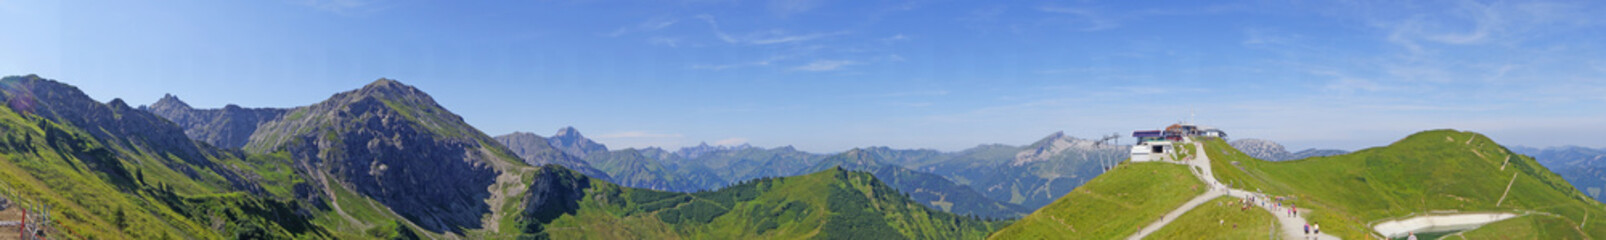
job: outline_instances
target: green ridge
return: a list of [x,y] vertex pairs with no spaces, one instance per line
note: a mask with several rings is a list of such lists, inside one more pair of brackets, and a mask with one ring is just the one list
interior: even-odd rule
[[[1450,130],[1435,130],[1417,133],[1387,146],[1366,149],[1349,154],[1281,162],[1262,161],[1241,153],[1219,140],[1206,141],[1206,152],[1212,160],[1215,176],[1224,183],[1232,183],[1243,189],[1264,191],[1270,194],[1294,197],[1293,203],[1300,208],[1311,210],[1306,219],[1322,223],[1324,231],[1343,238],[1362,239],[1373,233],[1369,226],[1385,220],[1437,211],[1526,213],[1532,211],[1560,216],[1540,223],[1579,226],[1585,214],[1596,216],[1606,214],[1601,203],[1592,200],[1529,157],[1516,154],[1480,134]],[[1606,223],[1591,221],[1582,230],[1590,237],[1606,237]],[[1511,192],[1501,200],[1509,182]]]
[[1154,162],[1121,164],[1109,172],[1092,179],[1063,197],[1023,218],[1010,226],[991,235],[988,239],[1114,239],[1125,238],[1191,199],[1203,193],[1207,187],[1189,172],[1186,165]]
[[1279,227],[1274,216],[1258,207],[1243,208],[1239,198],[1224,196],[1203,204],[1184,214],[1152,234],[1148,235],[1148,239],[1263,239],[1272,236],[1282,236],[1280,232],[1272,229]]
[[[251,188],[239,189],[221,175],[233,173],[221,162],[242,162],[236,155],[193,145],[160,145],[138,136],[125,136],[101,127],[92,127],[115,139],[110,144],[77,126],[36,115],[37,111],[54,111],[60,113],[98,109],[55,109],[35,105],[28,106],[33,113],[18,111],[8,106],[0,106],[0,194],[16,203],[38,206],[49,204],[60,239],[148,239],[313,238],[328,237],[327,231],[294,214],[296,203],[262,198],[243,193]],[[66,85],[30,77],[8,77],[0,81],[7,99],[33,98],[33,94],[64,94]],[[173,154],[158,155],[158,151],[175,151],[184,147],[197,147],[205,159],[181,159]],[[121,120],[142,112],[122,112],[130,109],[111,108]],[[148,134],[177,126],[138,126]],[[140,124],[140,122],[99,122],[107,124]],[[143,124],[159,124],[167,122],[147,122]],[[61,92],[44,92],[53,88]]]
[[[555,166],[544,168],[537,182],[551,187],[533,186],[532,189],[569,189],[567,194],[550,194],[569,201],[547,201],[546,205],[530,207],[519,222],[527,238],[576,239],[783,239],[809,238],[826,239],[978,239],[1006,223],[964,217],[927,208],[881,183],[868,173],[832,169],[802,176],[759,179],[718,190],[694,193],[678,193],[626,188],[597,180]],[[568,195],[579,196],[575,198],[560,197]]]

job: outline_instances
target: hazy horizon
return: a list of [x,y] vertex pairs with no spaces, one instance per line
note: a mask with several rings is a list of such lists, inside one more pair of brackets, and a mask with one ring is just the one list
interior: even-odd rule
[[416,86],[490,136],[522,131],[548,136],[567,125],[612,148],[657,146],[672,149],[700,143],[770,147],[791,145],[809,152],[838,152],[857,147],[882,146],[956,151],[982,144],[1026,145],[1058,130],[1083,139],[1157,128],[1186,119],[1225,130],[1231,137],[1275,140],[1293,151],[1309,148],[1357,149],[1385,145],[1417,131],[1448,128],[1483,133],[1506,145],[1606,147],[1590,136],[1606,134],[1606,104],[1606,46],[1601,46],[1604,3],[1583,1],[1500,2],[1461,1],[1423,2],[1363,1],[1332,3],[1239,2],[1207,3],[979,2],[778,0],[749,2],[706,0],[652,2],[566,1],[458,4],[410,1],[300,0],[251,2],[169,1],[156,2],[0,1],[0,26],[16,36],[0,39],[0,75],[34,74],[75,85],[100,102],[121,98],[133,105],[150,104],[169,92],[198,108],[304,106],[383,77]]

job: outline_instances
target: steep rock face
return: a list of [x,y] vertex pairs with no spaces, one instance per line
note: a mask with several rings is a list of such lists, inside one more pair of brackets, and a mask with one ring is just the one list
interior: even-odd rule
[[358,90],[340,93],[321,103],[292,110],[297,113],[262,124],[246,146],[246,150],[258,152],[286,151],[319,180],[333,184],[342,184],[387,206],[410,221],[430,231],[445,232],[482,227],[481,217],[492,210],[485,200],[491,196],[487,188],[508,171],[501,169],[517,159],[506,159],[497,153],[510,152],[489,137],[467,125],[458,117],[438,105],[426,94],[412,87],[387,79],[381,79]]
[[533,133],[523,132],[515,132],[509,134],[493,137],[531,166],[539,166],[549,164],[557,164],[582,173],[588,176],[600,179],[609,179],[609,175],[592,167],[588,163],[581,159],[568,154],[550,145],[549,140]]
[[581,207],[579,202],[588,194],[587,190],[592,188],[591,181],[587,176],[577,175],[565,169],[550,167],[541,167],[535,174],[535,178],[523,199],[524,204],[523,215],[529,218],[526,225],[521,227],[525,228],[527,232],[539,232],[544,230],[544,225],[550,223],[557,218],[564,215],[574,215]]
[[287,112],[283,109],[265,108],[244,108],[231,104],[221,109],[195,109],[174,96],[169,94],[148,107],[144,109],[172,121],[185,129],[185,134],[196,140],[206,142],[218,147],[229,148],[239,148],[244,146],[260,124],[276,119]]
[[570,155],[585,159],[591,152],[608,151],[608,149],[602,144],[597,143],[581,135],[579,131],[572,127],[565,127],[548,139],[550,144],[555,147]]

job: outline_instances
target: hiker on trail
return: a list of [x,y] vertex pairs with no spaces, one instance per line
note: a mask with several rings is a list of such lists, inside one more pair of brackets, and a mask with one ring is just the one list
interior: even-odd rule
[[1414,234],[1414,232],[1410,232],[1408,236],[1407,240],[1417,240],[1417,238]]
[[1304,225],[1303,229],[1305,236],[1306,237],[1308,238],[1311,232],[1311,227],[1308,223]]

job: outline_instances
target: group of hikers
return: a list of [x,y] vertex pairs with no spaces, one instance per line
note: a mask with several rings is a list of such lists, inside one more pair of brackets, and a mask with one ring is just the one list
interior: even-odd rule
[[[1287,203],[1286,208],[1284,202],[1286,198],[1282,196],[1272,196],[1268,198],[1272,201],[1266,201],[1267,197],[1259,195],[1252,195],[1247,198],[1240,199],[1241,211],[1246,211],[1253,206],[1258,205],[1269,207],[1274,210],[1284,210],[1287,217],[1298,217],[1298,209],[1295,203]],[[1321,234],[1320,225],[1314,222],[1310,222],[1303,225],[1303,232],[1306,238],[1310,239]]]
[[1307,238],[1311,238],[1311,234],[1315,234],[1320,235],[1320,225],[1313,222],[1311,223],[1306,223],[1304,226],[1304,233],[1306,237]]
[[1270,197],[1273,201],[1264,201],[1264,197],[1252,195],[1247,199],[1241,199],[1240,202],[1245,202],[1247,203],[1242,210],[1247,210],[1251,206],[1257,204],[1264,206],[1269,205],[1274,211],[1278,210],[1282,210],[1290,217],[1298,217],[1298,209],[1296,204],[1288,203],[1286,208],[1284,208],[1284,202],[1285,198],[1281,196],[1276,196]]

